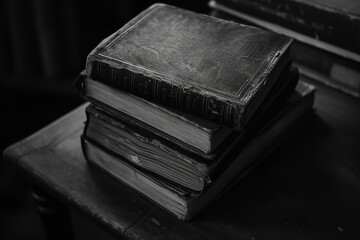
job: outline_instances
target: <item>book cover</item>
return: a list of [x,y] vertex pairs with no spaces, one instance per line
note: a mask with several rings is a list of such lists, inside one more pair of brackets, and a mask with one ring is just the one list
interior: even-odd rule
[[192,12],[164,4],[155,4],[140,14],[119,30],[101,42],[88,56],[86,67],[87,76],[94,80],[104,83],[112,87],[123,90],[151,101],[194,114],[212,121],[242,130],[265,97],[287,64],[292,40],[287,37],[264,30],[235,23]]
[[293,132],[311,115],[314,98],[314,87],[299,81],[295,92],[288,97],[283,103],[281,109],[274,119],[263,126],[252,139],[237,155],[235,159],[224,168],[209,188],[197,195],[193,195],[177,185],[147,173],[139,170],[125,161],[121,161],[114,155],[102,149],[83,138],[82,143],[84,154],[89,162],[129,186],[138,191],[158,205],[173,214],[182,220],[187,220],[193,217],[243,177],[256,165],[278,146]]

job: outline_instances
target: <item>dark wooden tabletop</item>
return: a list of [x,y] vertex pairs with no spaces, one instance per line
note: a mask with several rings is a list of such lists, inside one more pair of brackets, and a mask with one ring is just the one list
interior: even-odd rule
[[74,207],[117,236],[126,237],[130,239],[360,239],[360,104],[359,100],[327,88],[321,85],[317,85],[316,103],[316,114],[294,135],[274,152],[261,164],[229,191],[189,222],[182,222],[115,180],[87,164],[81,152],[80,139],[85,120],[84,105],[36,133],[6,149],[4,155],[6,159],[13,161],[24,170],[33,181],[50,193],[68,205]]

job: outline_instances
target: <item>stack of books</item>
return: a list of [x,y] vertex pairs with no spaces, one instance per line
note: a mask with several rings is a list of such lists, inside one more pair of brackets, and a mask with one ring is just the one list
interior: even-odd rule
[[298,70],[291,66],[290,49],[292,40],[287,37],[256,28],[199,14],[164,4],[155,4],[141,13],[119,30],[104,40],[89,54],[85,71],[80,74],[76,83],[83,97],[91,103],[86,109],[87,119],[82,138],[82,148],[88,162],[126,184],[182,220],[187,220],[193,217],[233,185],[279,145],[313,113],[314,87],[298,80]]

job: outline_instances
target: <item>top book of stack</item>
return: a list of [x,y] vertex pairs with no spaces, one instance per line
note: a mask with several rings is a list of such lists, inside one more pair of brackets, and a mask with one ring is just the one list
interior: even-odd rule
[[241,130],[246,126],[282,72],[289,61],[291,40],[287,37],[256,28],[195,13],[163,4],[155,4],[140,14],[119,30],[101,42],[88,56],[86,68],[86,73],[89,78],[103,83],[116,89],[121,90],[156,103],[197,115],[203,118]]

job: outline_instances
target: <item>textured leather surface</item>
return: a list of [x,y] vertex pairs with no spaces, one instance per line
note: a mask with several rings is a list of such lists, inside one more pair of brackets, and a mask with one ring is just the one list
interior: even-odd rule
[[174,82],[212,91],[237,98],[245,95],[259,84],[262,76],[267,74],[276,64],[279,58],[289,45],[290,39],[286,37],[256,28],[214,18],[166,5],[158,5],[147,10],[133,25],[123,28],[104,44],[98,53],[100,56],[138,68],[138,72],[145,71],[146,76],[150,74]]

